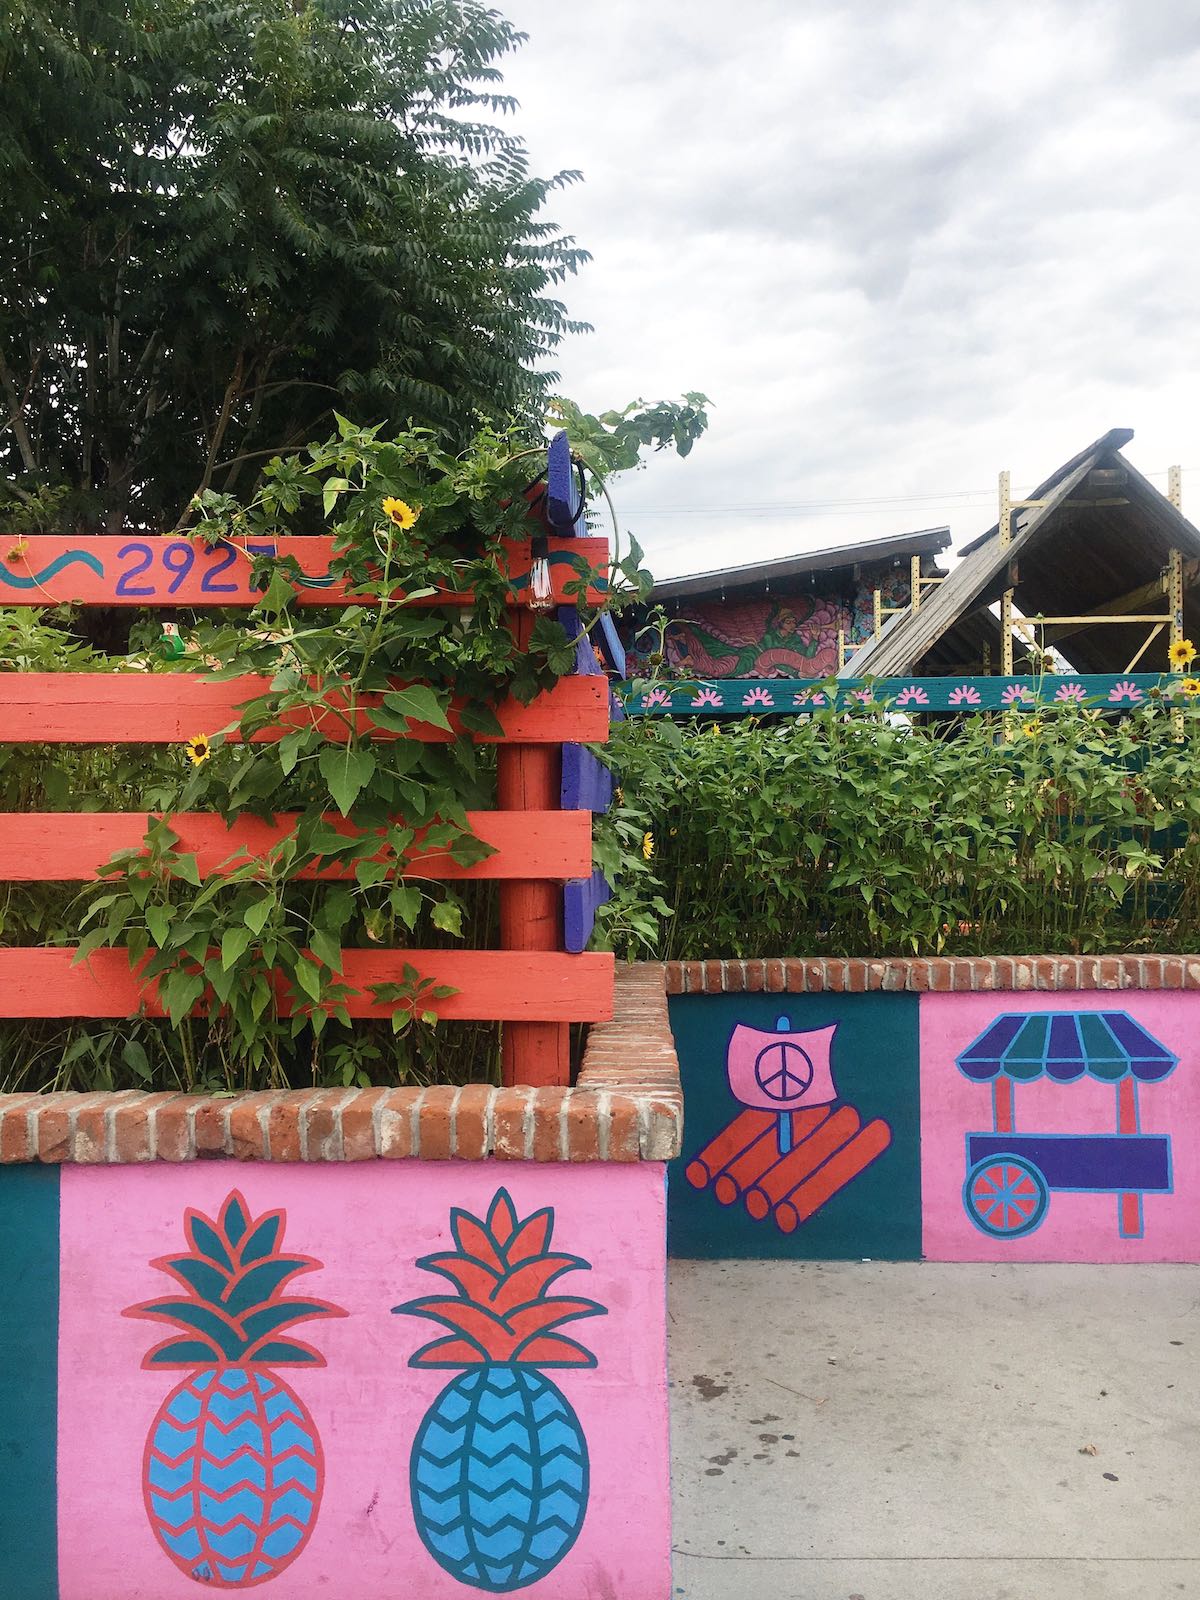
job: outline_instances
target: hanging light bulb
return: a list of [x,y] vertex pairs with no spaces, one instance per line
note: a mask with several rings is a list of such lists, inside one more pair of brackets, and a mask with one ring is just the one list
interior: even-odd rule
[[532,611],[550,611],[554,606],[553,591],[548,555],[548,540],[544,537],[538,537],[531,542],[531,563],[526,601],[528,608]]

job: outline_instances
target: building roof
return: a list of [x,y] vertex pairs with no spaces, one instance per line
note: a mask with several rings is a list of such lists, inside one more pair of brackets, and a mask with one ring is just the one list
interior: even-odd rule
[[950,529],[943,527],[928,529],[788,556],[768,561],[713,570],[655,582],[652,598],[658,600],[689,596],[726,594],[733,590],[759,587],[763,585],[785,586],[789,580],[812,573],[851,570],[858,566],[901,560],[916,555],[931,558],[950,545]]
[[[913,672],[922,664],[937,672],[978,670],[980,641],[1000,640],[996,620],[987,609],[1011,584],[1016,605],[1024,617],[1163,611],[1167,608],[1161,578],[1173,547],[1185,557],[1185,601],[1200,605],[1200,531],[1120,453],[1133,431],[1115,428],[1060,467],[1027,498],[1043,503],[1013,511],[1010,544],[1001,546],[997,525],[966,546],[948,578],[926,597],[918,611],[893,614],[878,635],[858,649],[845,665],[841,676],[886,676]],[[1147,624],[1047,626],[1044,641],[1062,651],[1077,671],[1091,673],[1123,672],[1146,635]]]

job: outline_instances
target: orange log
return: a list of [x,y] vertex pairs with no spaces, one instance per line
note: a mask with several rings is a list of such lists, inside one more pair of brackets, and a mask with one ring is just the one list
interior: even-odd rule
[[770,1117],[770,1126],[759,1135],[750,1146],[719,1174],[714,1185],[714,1194],[721,1204],[728,1205],[736,1201],[746,1188],[755,1183],[780,1157],[775,1116]]
[[746,1210],[757,1220],[763,1220],[777,1201],[796,1187],[838,1148],[857,1132],[860,1125],[859,1114],[851,1107],[844,1105],[830,1115],[827,1107],[813,1108],[814,1113],[824,1113],[810,1131],[798,1141],[793,1150],[776,1162],[745,1195]]
[[789,1233],[812,1216],[834,1194],[846,1185],[891,1144],[891,1128],[879,1118],[870,1123],[833,1154],[816,1172],[780,1202],[775,1211],[775,1220],[782,1232]]
[[770,1112],[745,1109],[724,1128],[689,1162],[686,1172],[687,1181],[696,1189],[702,1189],[722,1170],[774,1123],[774,1116]]

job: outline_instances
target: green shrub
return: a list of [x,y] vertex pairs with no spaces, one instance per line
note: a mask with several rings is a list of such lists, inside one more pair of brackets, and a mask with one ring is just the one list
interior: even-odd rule
[[978,715],[909,726],[879,710],[724,724],[633,718],[617,729],[607,755],[619,775],[621,802],[600,825],[598,849],[617,891],[600,918],[603,936],[621,954],[693,959],[794,954],[880,955],[1195,949],[1200,880],[1200,711],[1186,700],[1175,710],[1156,703],[1120,718],[1068,707],[1041,710],[1034,716]]

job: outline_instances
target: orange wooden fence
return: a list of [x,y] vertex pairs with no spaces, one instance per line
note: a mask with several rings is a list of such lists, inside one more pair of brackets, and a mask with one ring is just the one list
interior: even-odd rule
[[[471,826],[497,852],[476,865],[461,866],[443,849],[427,849],[419,836],[398,871],[414,878],[499,880],[502,950],[347,950],[341,978],[353,993],[346,1006],[352,1018],[386,1017],[391,1008],[372,997],[372,987],[401,980],[405,966],[455,994],[426,1004],[443,1018],[503,1021],[506,1083],[566,1083],[570,1023],[603,1020],[612,1015],[613,963],[611,955],[563,953],[561,884],[591,873],[590,814],[558,810],[562,744],[604,742],[609,730],[609,686],[601,676],[566,677],[527,706],[510,700],[497,709],[502,733],[469,737],[498,745],[498,811],[471,813]],[[292,538],[211,548],[186,538],[16,538],[0,570],[0,605],[127,605],[154,608],[252,606],[261,596],[253,584],[253,556],[293,556],[304,575],[295,586],[303,605],[340,605],[361,600],[330,578],[331,539]],[[162,744],[216,732],[237,719],[237,707],[268,690],[269,679],[250,676],[210,683],[197,673],[0,673],[0,743]],[[142,984],[122,949],[96,950],[80,965],[69,947],[0,949],[0,1016],[12,1018],[162,1016],[155,983]],[[0,881],[89,881],[114,851],[138,846],[147,827],[146,813],[0,813]],[[217,815],[190,813],[169,819],[185,850],[195,853],[202,877],[218,876],[237,852],[239,861],[263,857],[296,825],[295,815],[225,821]],[[605,540],[554,537],[548,541],[555,602],[567,603],[566,583],[607,562]],[[518,638],[527,639],[530,618],[523,602],[532,559],[530,542],[506,541],[506,561]],[[401,736],[370,723],[372,696],[359,696],[355,726],[375,738],[444,741],[452,735],[424,724]],[[336,689],[316,725],[328,739],[344,741],[349,735]],[[350,878],[352,865],[325,862],[304,877]],[[471,604],[471,593],[455,590],[424,598],[417,604]],[[253,737],[278,740],[288,728],[286,719]],[[353,821],[331,816],[330,825],[349,836],[358,833]],[[290,1002],[281,983],[278,999],[283,1012]]]

